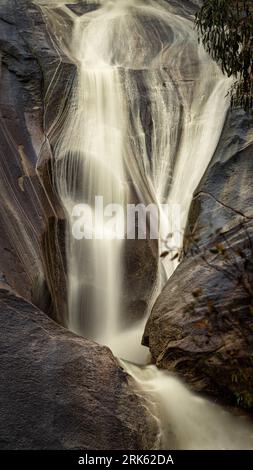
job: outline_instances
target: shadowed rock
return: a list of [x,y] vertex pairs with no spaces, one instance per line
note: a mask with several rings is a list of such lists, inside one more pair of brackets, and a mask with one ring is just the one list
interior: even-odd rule
[[147,324],[143,340],[145,345],[149,346],[155,363],[160,367],[174,371],[186,379],[193,389],[215,396],[224,403],[231,403],[247,408],[253,408],[253,364],[252,360],[253,328],[252,306],[253,302],[253,214],[252,210],[253,196],[253,168],[252,123],[243,112],[234,112],[229,114],[226,124],[213,160],[195,193],[190,212],[184,247],[184,258],[157,300]]
[[154,447],[157,429],[145,403],[145,398],[140,396],[132,379],[124,372],[108,349],[73,334],[58,325],[35,307],[9,290],[5,283],[0,283],[1,339],[0,354],[1,358],[0,369],[1,378],[0,445],[1,449],[126,449],[148,449]]
[[[58,111],[54,104],[51,112],[47,111],[47,119],[45,120],[46,101],[45,96],[59,60],[46,29],[40,10],[27,0],[1,2],[0,13],[1,84],[0,99],[0,139],[1,143],[0,164],[0,181],[2,202],[0,212],[1,233],[0,238],[0,269],[4,274],[9,284],[21,295],[27,299],[35,301],[36,296],[34,290],[38,284],[38,275],[44,285],[49,299],[47,312],[59,321],[64,321],[66,298],[64,259],[62,236],[59,238],[56,227],[62,224],[63,214],[52,183],[52,153],[45,131],[46,120],[49,126]],[[64,95],[65,83],[55,82],[55,96]],[[51,260],[54,260],[54,269],[49,269],[52,265]]]

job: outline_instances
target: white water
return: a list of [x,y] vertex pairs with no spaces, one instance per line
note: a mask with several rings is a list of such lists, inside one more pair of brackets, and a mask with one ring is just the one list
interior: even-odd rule
[[[182,15],[181,2],[176,6],[164,1],[104,0],[98,9],[77,18],[72,12],[73,32],[70,44],[60,38],[63,30],[58,9],[54,10],[54,4],[62,6],[63,2],[54,2],[44,9],[54,27],[56,36],[69,55],[77,64],[78,74],[69,110],[58,139],[55,155],[57,187],[70,225],[72,209],[77,204],[86,202],[94,206],[94,196],[103,196],[105,204],[118,202],[124,207],[129,196],[128,181],[134,182],[140,200],[147,204],[153,201],[159,205],[169,201],[180,204],[182,230],[185,225],[193,193],[211,159],[221,135],[228,104],[225,98],[229,83],[197,42],[191,19]],[[126,330],[122,328],[120,320],[124,241],[103,239],[78,242],[70,235],[68,258],[69,282],[69,328],[109,346],[119,358],[145,365],[148,359],[148,350],[140,345],[145,321]],[[253,448],[252,430],[214,405],[193,395],[178,379],[152,366],[140,367],[123,362],[125,368],[155,403],[161,431],[160,448],[208,449],[213,448]],[[167,276],[172,274],[176,264],[166,263]],[[167,233],[160,233],[162,239]]]
[[123,362],[122,364],[128,373],[132,375],[143,390],[148,393],[152,400],[151,410],[155,410],[155,416],[158,417],[160,425],[159,448],[164,450],[168,449],[189,450],[214,450],[253,449],[253,431],[252,427],[245,418],[239,417],[235,417],[220,407],[190,392],[186,386],[177,378],[167,372],[159,370],[154,366],[149,366],[142,368],[129,363]]
[[[81,24],[77,23],[73,41],[73,49],[78,51],[77,57],[80,61],[78,84],[74,103],[76,107],[64,134],[59,150],[60,159],[59,163],[60,173],[58,180],[58,189],[71,224],[71,215],[74,205],[81,203],[86,203],[94,207],[95,196],[103,196],[104,205],[115,203],[124,205],[125,197],[123,159],[124,121],[124,103],[122,99],[121,85],[117,71],[97,59],[91,50],[85,48],[82,42],[83,31]],[[120,307],[119,302],[120,287],[121,277],[121,271],[120,267],[121,259],[122,241],[107,239],[102,227],[97,226],[96,231],[101,231],[101,240],[77,241],[71,236],[70,240],[69,263],[69,328],[78,333],[87,333],[91,337],[107,344],[109,334],[115,335],[117,330],[117,315]],[[62,147],[65,153],[63,164],[61,163]],[[89,43],[89,30],[86,34]]]

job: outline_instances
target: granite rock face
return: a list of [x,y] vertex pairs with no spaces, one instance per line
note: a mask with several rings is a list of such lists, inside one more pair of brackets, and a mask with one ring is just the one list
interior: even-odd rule
[[150,347],[153,360],[158,366],[178,373],[196,390],[214,397],[224,403],[237,405],[247,408],[253,408],[253,318],[252,314],[253,294],[253,165],[252,123],[243,112],[230,112],[216,152],[211,163],[194,195],[189,216],[188,228],[186,233],[182,261],[166,285],[156,303],[147,324],[143,340],[144,344]]
[[78,336],[61,327],[30,303],[13,293],[6,284],[0,283],[1,339],[0,354],[1,358],[0,369],[1,378],[0,444],[0,449],[77,449],[81,450],[92,449],[147,449],[154,448],[157,430],[151,416],[147,410],[145,400],[136,389],[134,381],[126,374],[108,349]]
[[[47,137],[47,127],[50,123],[45,98],[59,58],[53,48],[40,11],[32,2],[24,0],[9,0],[1,2],[0,11],[1,88],[0,95],[0,139],[1,143],[0,166],[1,205],[0,212],[0,270],[14,289],[25,298],[34,302],[38,300],[38,286],[43,286],[47,312],[58,321],[64,321],[64,311],[66,303],[65,266],[63,243],[64,236],[59,238],[59,225],[62,226],[64,217],[52,183],[52,152]],[[65,84],[56,83],[55,98],[63,93]],[[50,269],[50,262],[54,258],[54,269]],[[54,114],[58,110],[53,106]]]

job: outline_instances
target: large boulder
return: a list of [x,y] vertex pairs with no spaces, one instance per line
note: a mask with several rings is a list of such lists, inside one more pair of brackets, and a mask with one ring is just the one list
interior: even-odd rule
[[237,405],[247,408],[253,408],[253,222],[253,164],[252,123],[243,112],[230,112],[215,155],[201,182],[195,192],[189,216],[188,228],[186,232],[182,261],[164,288],[155,305],[147,324],[143,340],[144,344],[150,348],[153,360],[159,367],[174,371],[186,379],[193,389],[217,398],[221,402]]
[[109,449],[150,449],[154,447],[157,433],[156,425],[143,397],[133,381],[122,369],[110,350],[75,335],[57,324],[33,305],[11,291],[5,283],[0,281],[0,321],[1,325],[0,368],[1,381],[0,386],[0,449]]

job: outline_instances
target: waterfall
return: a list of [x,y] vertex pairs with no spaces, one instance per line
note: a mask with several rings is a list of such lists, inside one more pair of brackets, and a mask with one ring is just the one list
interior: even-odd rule
[[[122,326],[120,317],[123,282],[124,215],[121,225],[113,226],[108,235],[101,220],[96,218],[97,205],[103,200],[104,205],[117,204],[124,209],[131,198],[131,189],[133,185],[139,202],[156,204],[160,211],[160,250],[168,229],[167,216],[163,211],[165,204],[172,203],[180,207],[181,240],[193,194],[213,155],[220,138],[228,106],[227,91],[231,83],[223,74],[198,43],[189,10],[183,1],[147,0],[104,0],[82,3],[94,5],[81,15],[76,15],[61,1],[48,2],[40,0],[45,14],[54,30],[58,43],[77,65],[77,74],[70,103],[55,146],[55,176],[58,192],[65,210],[68,223],[68,247],[69,309],[68,326],[71,330],[109,346],[117,357],[121,358],[123,367],[134,377],[138,385],[149,397],[155,407],[161,430],[160,448],[208,449],[213,448],[251,448],[253,443],[252,429],[244,422],[240,423],[223,410],[203,399],[195,396],[175,377],[152,366],[139,366],[129,363],[147,364],[148,350],[140,345],[146,319],[128,328]],[[60,12],[70,16],[72,24],[72,34],[70,42],[63,38],[63,17]],[[94,235],[94,219],[97,239],[82,240],[81,233],[84,228]],[[72,236],[73,219],[79,215],[79,239]],[[168,278],[176,267],[176,262],[167,262],[164,267]],[[83,211],[83,203],[90,207],[90,211]]]
[[[60,157],[57,164],[59,171],[58,187],[68,218],[71,224],[73,208],[79,203],[87,203],[93,210],[93,217],[95,217],[95,197],[103,199],[103,204],[117,203],[123,205],[125,197],[123,159],[124,122],[120,119],[124,114],[118,72],[107,65],[95,68],[92,59],[89,63],[89,50],[87,56],[80,57],[79,82],[76,99],[77,106],[74,110],[73,117],[60,145]],[[80,242],[73,237],[69,238],[69,328],[78,333],[88,333],[92,337],[98,339],[103,335],[102,342],[106,342],[105,338],[109,329],[112,335],[116,333],[117,315],[120,307],[119,302],[119,296],[121,273],[120,269],[122,241],[107,238],[101,223],[98,219],[95,229],[97,238]],[[91,226],[91,237],[95,234]],[[65,153],[62,159],[62,147]],[[92,315],[84,315],[90,311]]]
[[158,370],[155,366],[137,367],[138,366],[125,362],[121,362],[126,371],[134,377],[141,389],[148,393],[151,398],[151,406],[150,408],[159,420],[160,428],[160,435],[158,436],[159,448],[165,450],[171,449],[178,450],[251,450],[253,446],[253,430],[252,425],[244,418],[235,417],[220,407],[190,392],[188,388],[174,375],[164,371]]

